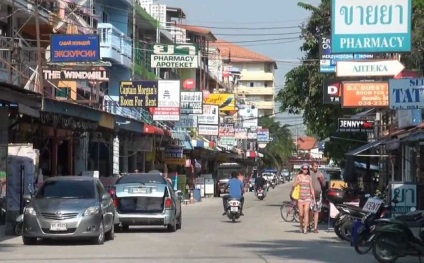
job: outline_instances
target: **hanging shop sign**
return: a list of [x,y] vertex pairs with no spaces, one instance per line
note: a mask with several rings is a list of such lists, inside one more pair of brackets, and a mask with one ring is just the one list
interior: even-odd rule
[[411,52],[411,26],[412,0],[359,0],[355,1],[349,0],[332,0],[331,24],[331,29],[332,49],[333,53],[376,53],[407,52]]
[[234,123],[220,123],[219,128],[219,132],[218,136],[221,137],[234,137],[235,135]]
[[178,121],[180,114],[180,80],[158,80],[158,108],[152,108],[153,120],[160,121]]
[[396,203],[392,203],[393,209],[395,214],[405,214],[411,211],[411,208],[417,208],[418,203],[417,198],[417,185],[413,183],[405,182],[393,182],[389,184],[390,194],[390,200],[396,200]]
[[198,115],[198,124],[213,125],[218,125],[219,121],[219,109],[218,105],[213,105],[203,104],[203,113],[202,115]]
[[235,101],[235,95],[233,94],[211,94],[206,98],[204,99],[204,103],[207,104],[218,105],[220,111],[234,111],[236,106]]
[[389,106],[388,82],[343,82],[342,87],[342,107],[347,108],[351,107],[355,108],[368,107],[385,107]]
[[183,90],[188,91],[194,90],[196,87],[196,83],[194,79],[185,79],[183,82]]
[[92,131],[96,130],[98,126],[98,122],[93,122],[72,117],[68,117],[63,115],[47,112],[40,112],[40,121],[43,125],[50,126],[57,128],[61,128],[66,129],[77,131]]
[[379,61],[338,61],[336,68],[336,77],[352,77],[385,76],[390,76],[392,77],[398,75],[405,68],[403,64],[397,60],[383,60]]
[[44,69],[43,72],[43,76],[45,80],[79,80],[102,81],[107,81],[109,80],[108,76],[107,71],[103,70],[89,70],[91,71],[83,70],[60,70]]
[[50,35],[50,62],[96,62],[100,61],[100,46],[99,35],[71,34],[67,35],[55,34]]
[[341,132],[370,132],[374,131],[374,122],[372,121],[367,120],[351,119],[343,118],[339,118],[338,121],[338,131]]
[[174,122],[174,128],[190,128],[197,127],[198,123],[198,116],[194,115],[180,115],[180,117],[179,121]]
[[234,138],[237,139],[247,139],[247,135],[248,129],[246,128],[235,128],[235,134]]
[[154,68],[198,68],[198,61],[199,59],[197,46],[189,44],[172,45],[162,44],[154,44],[153,47],[153,53],[151,56],[151,67]]
[[424,109],[424,78],[415,78],[413,79],[389,79],[389,108],[396,110],[403,110]]
[[260,128],[262,129],[257,129],[257,141],[260,142],[269,142],[269,129]]
[[183,91],[185,92],[181,92],[181,114],[202,114],[203,112],[203,92],[202,92]]
[[126,81],[124,82],[120,82],[119,93],[119,107],[158,107],[158,81]]
[[169,165],[184,165],[185,163],[185,157],[183,153],[183,148],[181,147],[168,147],[170,148],[166,148],[164,152],[164,162]]
[[247,107],[243,108],[240,108],[240,106],[238,112],[239,118],[239,120],[243,123],[241,123],[243,128],[257,127],[258,125],[258,117],[259,115],[258,108],[250,106]]
[[204,125],[198,124],[198,132],[200,135],[217,136],[218,136],[219,132],[219,126],[217,125]]

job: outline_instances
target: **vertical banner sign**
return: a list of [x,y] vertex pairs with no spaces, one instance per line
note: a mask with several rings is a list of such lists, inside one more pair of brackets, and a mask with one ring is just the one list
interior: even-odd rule
[[126,81],[120,82],[119,93],[119,107],[140,107],[144,108],[149,107],[158,107],[158,81]]
[[411,52],[411,22],[412,0],[345,0],[332,0],[331,24],[332,53],[358,53]]
[[99,35],[93,35],[71,34],[67,35],[53,34],[50,37],[50,61],[59,63],[70,62],[96,62],[100,61],[100,46]]
[[180,80],[158,80],[158,107],[152,109],[153,115],[153,120],[162,121],[178,121],[180,114]]
[[424,78],[417,79],[389,79],[389,105],[390,109],[397,110],[403,110],[424,109]]
[[151,56],[151,67],[154,68],[198,68],[198,61],[199,59],[198,54],[198,50],[197,46],[190,44],[179,44],[175,45],[161,44],[154,44],[153,47],[153,53]]
[[181,114],[202,114],[203,112],[203,92],[185,91],[181,93]]

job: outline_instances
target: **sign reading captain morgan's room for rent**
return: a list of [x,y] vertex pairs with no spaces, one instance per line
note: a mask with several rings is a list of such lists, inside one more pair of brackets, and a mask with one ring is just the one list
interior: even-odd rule
[[151,67],[154,68],[198,68],[198,50],[195,45],[187,44],[176,45],[158,44],[154,44],[152,50],[153,48],[153,53],[151,56]]

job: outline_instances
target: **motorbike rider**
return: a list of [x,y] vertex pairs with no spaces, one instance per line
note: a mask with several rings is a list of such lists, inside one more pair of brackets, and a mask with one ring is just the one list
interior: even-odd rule
[[222,197],[223,201],[224,213],[222,214],[223,216],[227,214],[228,204],[228,200],[234,198],[240,200],[241,204],[240,215],[244,216],[243,212],[244,198],[243,194],[244,190],[243,184],[238,178],[238,174],[240,173],[234,172],[231,173],[231,178],[225,188],[225,193],[229,187],[229,190],[228,195]]
[[266,190],[267,190],[265,186],[266,186],[267,182],[265,178],[263,178],[262,174],[258,174],[260,175],[256,178],[255,183],[255,196],[257,192],[257,189],[262,188],[264,193],[264,196],[266,196]]

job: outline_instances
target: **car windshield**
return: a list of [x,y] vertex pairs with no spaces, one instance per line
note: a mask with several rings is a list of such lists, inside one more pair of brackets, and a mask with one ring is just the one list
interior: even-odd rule
[[160,174],[142,173],[138,174],[129,174],[124,176],[117,180],[116,184],[129,184],[134,183],[145,184],[150,183],[163,184],[167,184],[167,182],[165,178]]
[[56,180],[52,181],[46,181],[37,192],[35,198],[39,199],[46,198],[60,198],[91,199],[95,199],[95,187],[93,181],[89,180]]
[[341,172],[340,170],[323,170],[323,172],[329,175],[330,176],[328,176],[330,180],[340,180],[342,179]]
[[232,173],[234,172],[238,172],[240,171],[240,167],[229,167],[227,168],[218,168],[217,175],[217,180],[226,179],[230,178]]

